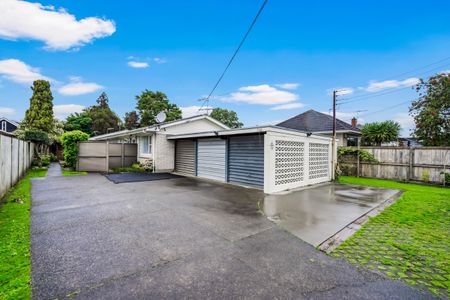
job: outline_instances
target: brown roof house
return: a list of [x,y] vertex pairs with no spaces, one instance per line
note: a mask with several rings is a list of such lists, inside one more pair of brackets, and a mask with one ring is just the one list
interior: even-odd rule
[[[333,120],[332,116],[313,110],[309,110],[280,123],[276,125],[278,126],[316,134],[324,135],[330,137],[332,136],[333,124]],[[336,136],[338,140],[337,145],[340,146],[356,146],[358,137],[360,137],[361,133],[358,127],[356,118],[352,118],[352,125],[336,118]]]

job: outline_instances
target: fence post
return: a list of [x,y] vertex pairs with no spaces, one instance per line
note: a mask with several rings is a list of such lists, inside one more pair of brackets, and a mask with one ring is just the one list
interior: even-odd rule
[[124,151],[125,145],[123,141],[122,140],[121,147],[121,167],[124,167]]
[[409,150],[409,163],[408,176],[408,180],[412,180],[414,177],[414,169],[413,171],[414,165],[414,149],[416,148],[411,147]]
[[109,173],[109,141],[107,140],[105,144],[106,146],[106,164],[105,162],[106,166],[106,173]]

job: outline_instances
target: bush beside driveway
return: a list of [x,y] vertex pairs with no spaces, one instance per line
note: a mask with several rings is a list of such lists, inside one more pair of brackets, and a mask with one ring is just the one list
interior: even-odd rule
[[340,183],[346,183],[398,189],[405,190],[401,198],[367,223],[349,239],[340,246],[331,254],[335,257],[343,257],[352,264],[358,265],[381,272],[391,278],[401,280],[421,289],[426,289],[436,295],[444,298],[450,296],[450,189],[413,184],[408,184],[385,180],[349,177],[340,177]]

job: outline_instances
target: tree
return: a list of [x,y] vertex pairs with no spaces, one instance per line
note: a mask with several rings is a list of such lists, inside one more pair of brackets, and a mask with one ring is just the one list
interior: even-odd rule
[[84,112],[80,113],[75,113],[70,115],[66,118],[66,122],[64,124],[64,130],[66,131],[70,131],[79,130],[86,133],[90,135],[92,135],[93,131],[92,127],[93,125],[93,120]]
[[210,116],[215,119],[221,122],[231,128],[240,128],[244,125],[239,120],[236,112],[235,111],[219,108],[214,108],[211,113]]
[[125,128],[131,130],[139,127],[139,117],[136,111],[126,112],[124,119],[124,124]]
[[361,129],[362,137],[362,142],[367,145],[373,145],[378,146],[385,142],[389,142],[397,140],[400,132],[401,127],[398,123],[391,120],[386,121],[370,123],[365,124]]
[[119,117],[110,109],[109,105],[109,101],[107,96],[104,92],[97,98],[97,104],[85,109],[84,112],[92,121],[92,134],[97,135],[104,134],[112,131],[116,131],[120,129],[121,121]]
[[169,100],[165,94],[159,91],[154,92],[146,89],[140,95],[136,96],[137,104],[136,109],[138,110],[140,117],[140,126],[147,126],[152,125],[157,123],[156,116],[163,110],[166,114],[166,121],[172,121],[177,120],[182,118],[182,113],[176,104],[171,104]]
[[416,86],[416,90],[419,94],[419,98],[411,103],[410,110],[410,115],[413,116],[415,123],[414,135],[424,146],[450,146],[450,73],[442,73],[431,77],[425,82],[422,78]]
[[31,88],[33,92],[32,96],[30,99],[30,108],[26,111],[25,118],[22,123],[22,127],[23,127],[29,130],[38,130],[46,133],[50,133],[53,129],[54,124],[53,105],[53,98],[51,90],[49,81],[43,80],[37,80],[33,82],[33,87]]

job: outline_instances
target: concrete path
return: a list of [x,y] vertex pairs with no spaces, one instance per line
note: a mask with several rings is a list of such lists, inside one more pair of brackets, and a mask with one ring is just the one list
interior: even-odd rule
[[187,178],[135,183],[114,184],[101,175],[92,174],[83,176],[63,177],[51,177],[32,181],[31,239],[32,277],[32,294],[34,299],[74,298],[85,299],[138,299],[161,298],[165,299],[184,298],[190,299],[217,298],[350,299],[423,299],[429,297],[399,282],[394,282],[374,273],[356,269],[345,262],[329,257],[287,232],[280,229],[258,211],[256,202],[264,196],[259,191],[211,183]]
[[60,164],[56,162],[52,162],[49,167],[47,173],[46,177],[58,177],[62,176],[62,170]]

